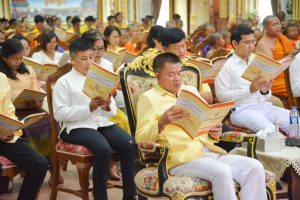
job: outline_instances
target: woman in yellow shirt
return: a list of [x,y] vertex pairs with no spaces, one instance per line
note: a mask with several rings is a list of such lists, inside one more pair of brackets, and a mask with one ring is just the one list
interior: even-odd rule
[[121,33],[119,29],[115,26],[107,26],[104,31],[104,36],[107,42],[107,50],[114,52],[117,52],[118,48],[119,49],[121,48],[118,46],[120,38]]
[[116,22],[115,21],[115,26],[117,26],[119,28],[127,28],[127,26],[124,22],[123,24],[123,17],[121,13],[117,13],[115,16]]

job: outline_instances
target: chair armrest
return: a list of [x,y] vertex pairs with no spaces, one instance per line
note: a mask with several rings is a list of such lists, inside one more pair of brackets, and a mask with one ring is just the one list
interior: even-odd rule
[[248,142],[247,149],[247,156],[252,158],[257,159],[256,151],[256,147],[259,139],[258,136],[254,135],[249,135],[245,133],[239,132],[229,131],[231,132],[226,132],[222,135],[220,139],[221,141],[234,142]]

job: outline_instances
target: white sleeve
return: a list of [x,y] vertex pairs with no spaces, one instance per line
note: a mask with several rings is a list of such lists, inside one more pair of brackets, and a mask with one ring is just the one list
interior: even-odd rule
[[295,97],[299,97],[300,95],[300,56],[297,56],[296,58],[291,64],[289,68],[291,84],[292,91]]
[[81,105],[70,106],[70,97],[68,93],[68,87],[67,83],[62,80],[56,83],[54,87],[53,94],[53,109],[54,117],[58,122],[77,121],[85,120],[90,117],[91,117],[91,114],[89,104]]
[[42,64],[43,63],[43,59],[39,53],[38,51],[36,54],[35,52],[32,56],[32,60],[33,59],[38,63]]
[[231,81],[231,72],[229,66],[225,64],[225,65],[221,70],[216,78],[214,83],[217,99],[221,102],[225,102],[229,101],[236,100],[244,99],[251,96],[250,86],[242,89],[236,89],[232,90],[230,89]]

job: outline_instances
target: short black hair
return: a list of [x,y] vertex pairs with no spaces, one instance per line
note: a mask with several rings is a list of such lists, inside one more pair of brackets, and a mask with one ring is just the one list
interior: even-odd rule
[[153,61],[153,69],[155,73],[159,73],[164,69],[165,65],[166,62],[175,64],[177,63],[181,64],[181,62],[180,58],[176,55],[172,53],[168,52],[164,53],[162,53],[156,56]]
[[155,18],[151,15],[147,15],[145,16],[151,20]]
[[279,18],[277,19],[283,19],[284,21],[285,17],[285,13],[283,12],[279,12],[275,15]]
[[29,45],[29,41],[28,40],[25,36],[21,35],[16,35],[11,38],[15,39],[20,40],[18,41],[24,40],[28,42],[28,46]]
[[159,32],[164,29],[165,29],[164,27],[159,25],[156,25],[152,27],[151,28],[148,34],[147,39],[147,43],[148,47],[155,48],[155,43],[151,40],[154,39],[158,39]]
[[79,22],[80,24],[81,20],[81,19],[77,17],[74,17],[72,20],[72,25],[75,26],[77,22],[78,23]]
[[162,46],[167,47],[171,44],[179,43],[181,41],[185,39],[185,34],[181,29],[175,28],[168,28],[170,29],[165,29],[160,35],[159,39],[162,43]]
[[107,42],[105,38],[104,37],[101,32],[96,29],[89,29],[88,31],[84,32],[81,36],[81,38],[86,40],[90,42],[92,46],[93,46],[96,41],[100,39],[102,39],[103,40],[105,49],[107,49]]
[[40,15],[36,15],[34,18],[34,22],[36,23],[40,22],[44,22],[44,17],[43,17]]
[[116,20],[118,16],[123,14],[119,12],[115,14],[115,15]]
[[0,19],[1,23],[7,22],[9,21],[5,18],[2,18],[1,21]]
[[16,20],[16,19],[13,18],[11,19],[7,22],[11,25],[13,25]]
[[114,18],[116,17],[111,15],[107,17],[108,22],[109,21],[113,18]]
[[173,20],[176,19],[180,19],[182,17],[178,14],[174,14],[173,16]]
[[53,18],[50,17],[46,19],[46,22],[47,24],[54,23],[54,22]]
[[90,21],[94,22],[95,20],[93,16],[89,16],[85,18],[85,22],[90,22]]
[[[103,34],[106,40],[106,37],[109,37],[114,30],[118,32],[120,37],[121,35],[121,33],[119,29],[115,26],[107,26],[105,29]],[[109,42],[107,39],[107,44],[109,44]]]
[[93,49],[92,44],[88,41],[84,39],[80,38],[78,39],[76,39],[71,42],[69,48],[70,55],[73,59],[75,55],[76,56],[79,51],[84,51],[91,50]]
[[287,34],[291,28],[294,28],[296,26],[288,25],[285,29],[285,34]]
[[23,17],[21,21],[24,22],[24,20],[28,17]]
[[55,22],[59,20],[61,20],[61,18],[57,18],[59,17],[55,18],[54,22],[55,20]]
[[240,40],[242,39],[242,35],[247,35],[254,34],[254,31],[250,28],[244,25],[240,24],[241,25],[237,25],[234,29],[231,34],[231,39],[230,37],[231,42],[231,46],[232,45],[234,49],[234,46],[232,44],[232,42],[235,40],[239,45]]
[[66,19],[67,22],[70,18],[73,18],[71,16],[67,16]]

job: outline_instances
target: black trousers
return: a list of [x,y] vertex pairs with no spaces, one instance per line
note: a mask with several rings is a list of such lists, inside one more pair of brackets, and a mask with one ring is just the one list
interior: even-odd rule
[[117,125],[106,127],[100,127],[96,130],[87,128],[79,128],[71,130],[68,135],[65,129],[61,134],[60,137],[64,142],[81,145],[86,147],[90,150],[95,154],[93,167],[93,176],[94,198],[96,200],[108,200],[106,187],[110,170],[111,148],[115,150],[121,157],[121,166],[123,186],[123,199],[129,198],[137,195],[136,189],[134,181],[135,171],[134,158],[133,153],[130,147],[130,143],[131,138],[129,134]]
[[[228,152],[229,152],[236,147],[236,142],[230,142],[220,141],[217,143],[215,143],[215,145],[220,147]],[[222,121],[222,133],[230,131],[234,131],[224,123]]]
[[[26,170],[26,174],[18,196],[18,200],[35,200],[38,191],[39,191],[40,187],[43,182],[47,172],[48,168],[48,161],[45,156],[42,155],[35,150],[29,145],[25,139],[20,138],[14,143],[7,143],[0,141],[0,155],[5,157],[15,164],[22,168]],[[2,167],[1,170],[2,173]]]

